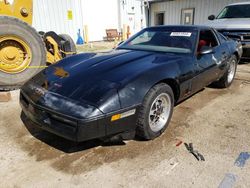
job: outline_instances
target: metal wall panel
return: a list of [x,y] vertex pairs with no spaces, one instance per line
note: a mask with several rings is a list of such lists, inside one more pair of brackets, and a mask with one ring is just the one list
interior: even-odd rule
[[[77,36],[77,32],[78,28],[82,29],[83,27],[82,17],[81,6],[81,0],[73,0],[75,1],[69,0],[34,0],[33,7],[33,27],[38,31],[54,31],[59,34],[64,33],[69,34],[76,42]],[[72,10],[73,15],[72,20],[68,20],[68,10]]]
[[[77,38],[77,33],[78,29],[83,30],[84,25],[88,25],[89,35],[89,41],[97,41],[102,40],[106,35],[105,29],[116,29],[121,30],[124,24],[129,24],[129,15],[134,14],[134,21],[132,25],[132,34],[138,31],[146,25],[145,15],[145,11],[142,7],[141,0],[34,0],[33,9],[33,27],[38,31],[54,31],[59,34],[64,33],[69,34],[76,42]],[[73,19],[69,21],[67,13],[68,10],[72,10],[73,15]]]
[[240,2],[244,2],[247,0],[174,0],[176,1],[162,2],[155,2],[151,4],[150,15],[150,25],[155,25],[155,14],[158,12],[165,12],[165,25],[180,24],[181,22],[181,10],[187,8],[195,8],[194,23],[197,24],[203,24],[208,21],[207,17],[212,14],[217,15],[222,8],[227,5],[231,3]]
[[[94,41],[103,40],[103,37],[106,36],[105,29],[110,28],[118,28],[118,9],[117,0],[110,0],[106,1],[96,0],[34,0],[33,11],[34,14],[33,19],[33,27],[38,31],[54,31],[59,34],[64,33],[69,34],[76,42],[78,29],[81,29],[81,33],[82,32],[84,25],[88,25],[89,33],[89,40]],[[68,10],[71,10],[73,14],[72,20],[68,20]]]

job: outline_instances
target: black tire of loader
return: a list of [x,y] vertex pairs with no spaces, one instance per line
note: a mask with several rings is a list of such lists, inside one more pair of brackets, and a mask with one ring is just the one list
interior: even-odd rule
[[[35,29],[30,26],[26,23],[16,18],[7,16],[0,16],[0,36],[14,36],[19,38],[27,43],[31,50],[32,55],[32,59],[30,65],[31,66],[39,67],[39,66],[43,67],[46,63],[46,53],[43,41],[39,34],[37,33]],[[17,89],[21,86],[28,80],[40,71],[43,69],[41,68],[28,68],[23,71],[19,73],[13,74],[3,73],[5,72],[0,71],[0,91],[4,89],[4,91]]]
[[[69,46],[67,46],[67,49],[69,49],[65,52],[72,52],[76,54],[77,50],[76,52],[76,46],[72,38],[67,34],[59,34],[59,35],[64,41],[68,41]],[[65,54],[65,57],[69,57],[70,56],[74,54]]]

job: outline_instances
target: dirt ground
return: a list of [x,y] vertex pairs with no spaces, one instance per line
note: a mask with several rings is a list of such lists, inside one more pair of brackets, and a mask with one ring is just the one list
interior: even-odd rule
[[[250,152],[250,64],[238,65],[237,76],[232,86],[228,89],[219,89],[207,88],[175,107],[172,120],[168,128],[162,136],[152,141],[143,141],[133,140],[105,145],[98,141],[92,141],[76,144],[40,130],[31,129],[28,131],[19,118],[21,110],[18,101],[19,91],[12,92],[12,101],[0,104],[0,187],[108,187],[207,187],[218,187],[227,173],[231,174],[235,179],[234,187],[250,187],[250,158],[242,168],[235,165],[235,161],[241,152]],[[195,157],[187,151],[184,145],[176,146],[178,139],[188,143],[193,143],[194,149],[198,150],[204,157],[206,161],[197,161]]]
[[91,42],[88,44],[81,45],[77,45],[77,52],[79,53],[84,52],[88,51],[86,52],[91,52],[102,51],[109,50],[116,47],[119,43],[121,41],[109,41],[111,42],[103,41],[99,41],[97,42]]

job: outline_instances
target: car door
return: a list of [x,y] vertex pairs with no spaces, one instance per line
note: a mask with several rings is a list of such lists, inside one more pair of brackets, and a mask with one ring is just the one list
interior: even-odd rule
[[[196,76],[194,80],[193,87],[194,92],[199,90],[210,84],[221,76],[222,72],[222,68],[221,67],[225,66],[225,62],[229,55],[227,50],[225,50],[225,46],[222,46],[216,36],[213,30],[209,29],[205,29],[200,31],[199,39],[197,47],[196,58],[196,65],[195,70]],[[210,53],[202,54],[201,53],[204,48],[205,50],[205,46],[207,49],[211,48],[212,50]]]

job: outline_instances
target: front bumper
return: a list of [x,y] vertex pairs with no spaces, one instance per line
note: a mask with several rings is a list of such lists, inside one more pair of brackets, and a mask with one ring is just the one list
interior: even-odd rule
[[22,109],[23,115],[22,120],[25,124],[27,120],[32,120],[33,124],[47,131],[57,135],[73,141],[82,141],[105,136],[105,125],[100,125],[97,119],[91,121],[87,121],[83,122],[78,119],[64,115],[54,111],[50,110],[38,105],[34,104],[24,93],[20,93],[20,104]]
[[[114,114],[128,111],[130,109],[125,109],[112,113],[90,118],[91,119],[78,119],[52,110],[40,105],[34,104],[25,93],[21,92],[20,95],[20,104],[23,112],[21,118],[25,125],[28,121],[32,121],[32,125],[38,126],[42,129],[57,135],[66,139],[78,142],[104,137],[128,131],[132,131],[135,130],[136,124],[137,113],[123,119],[112,122],[111,118]],[[134,109],[137,107],[132,107]],[[138,110],[136,108],[136,113]]]

